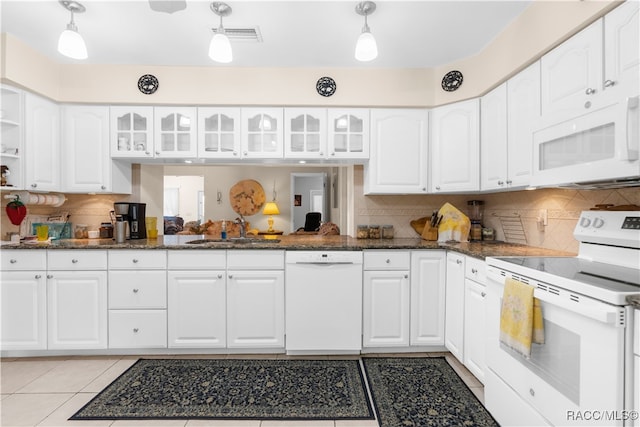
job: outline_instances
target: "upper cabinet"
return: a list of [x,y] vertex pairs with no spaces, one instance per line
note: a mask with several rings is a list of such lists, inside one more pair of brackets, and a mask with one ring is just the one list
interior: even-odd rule
[[26,155],[24,159],[25,173],[25,186],[27,190],[46,191],[59,191],[61,187],[60,144],[60,110],[57,104],[39,96],[29,93],[25,93],[25,149]]
[[371,136],[370,158],[364,169],[364,194],[427,194],[428,160],[428,111],[421,109],[371,109]]
[[197,155],[201,158],[232,159],[239,159],[241,154],[240,123],[240,108],[206,107],[198,108],[198,144]]
[[109,108],[105,106],[67,105],[62,107],[62,153],[62,192],[106,192],[131,193],[131,182],[130,178],[131,168],[130,164],[118,163],[109,156]]
[[285,123],[284,134],[284,154],[286,158],[322,159],[327,157],[327,110],[323,108],[286,108],[284,111],[284,119]]
[[154,114],[155,157],[168,158],[193,158],[197,156],[197,135],[196,131],[197,123],[197,111],[196,107],[154,107]]
[[0,121],[2,148],[0,154],[1,164],[8,168],[8,173],[2,172],[4,176],[2,184],[3,189],[23,189],[23,173],[24,169],[23,164],[24,151],[23,138],[23,93],[18,89],[4,85],[0,87]]
[[111,130],[110,134],[111,156],[115,158],[152,158],[154,154],[153,121],[153,107],[135,106],[111,106],[110,111]]
[[284,116],[282,108],[265,108],[243,108],[241,111],[241,138],[242,156],[245,158],[266,159],[279,159],[283,158],[283,126]]
[[479,99],[472,99],[436,108],[431,111],[431,192],[440,193],[470,191],[479,191]]
[[532,169],[533,132],[539,121],[540,115],[540,66],[538,61],[481,98],[481,123],[480,127],[481,143],[481,190],[488,190],[522,188],[530,184]]
[[328,109],[328,154],[330,159],[369,159],[369,109]]
[[551,125],[590,112],[619,101],[622,98],[638,95],[638,72],[640,65],[640,55],[638,47],[639,33],[638,2],[630,1],[624,3],[603,18],[595,22],[541,58],[542,111],[543,125]]

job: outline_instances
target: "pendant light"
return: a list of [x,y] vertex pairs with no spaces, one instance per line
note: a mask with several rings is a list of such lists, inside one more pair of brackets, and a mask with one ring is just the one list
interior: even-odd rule
[[220,24],[212,38],[209,47],[209,57],[214,61],[222,63],[229,63],[232,61],[233,57],[231,45],[229,39],[226,34],[222,22],[222,18],[231,14],[232,10],[230,6],[223,2],[215,2],[210,5],[213,12],[220,17]]
[[356,44],[355,57],[358,61],[364,61],[362,62],[370,61],[376,58],[378,54],[377,46],[375,38],[371,33],[367,21],[367,16],[373,13],[376,8],[376,4],[371,1],[365,1],[358,4],[355,9],[357,14],[364,16],[365,21],[364,26]]
[[67,0],[60,0],[59,3],[66,9],[70,11],[71,15],[71,19],[66,28],[60,35],[58,42],[58,50],[61,54],[74,59],[86,59],[88,56],[85,41],[78,31],[77,27],[74,21],[74,13],[81,13],[85,12],[85,7],[81,4],[75,1]]

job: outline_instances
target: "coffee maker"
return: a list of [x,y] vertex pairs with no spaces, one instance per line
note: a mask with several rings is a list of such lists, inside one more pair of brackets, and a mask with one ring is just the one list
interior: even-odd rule
[[114,205],[114,209],[116,216],[120,215],[128,224],[127,238],[132,239],[146,239],[146,226],[145,219],[146,203],[115,202]]

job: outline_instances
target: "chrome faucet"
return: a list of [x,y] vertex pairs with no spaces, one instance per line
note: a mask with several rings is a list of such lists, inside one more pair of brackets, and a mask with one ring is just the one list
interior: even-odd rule
[[246,220],[241,216],[237,218],[236,218],[235,222],[236,224],[240,224],[240,238],[246,238]]

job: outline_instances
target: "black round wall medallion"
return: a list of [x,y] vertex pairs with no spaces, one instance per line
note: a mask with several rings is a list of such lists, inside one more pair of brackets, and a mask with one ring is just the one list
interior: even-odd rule
[[152,94],[158,89],[159,83],[157,78],[153,75],[149,74],[145,74],[139,78],[138,83],[138,88],[142,93],[147,95]]
[[460,87],[463,82],[463,76],[461,72],[456,70],[454,70],[445,74],[442,80],[441,86],[443,90],[451,92],[456,90]]
[[332,96],[335,92],[337,88],[335,81],[330,77],[321,77],[316,84],[316,89],[318,93],[322,96],[327,97]]

